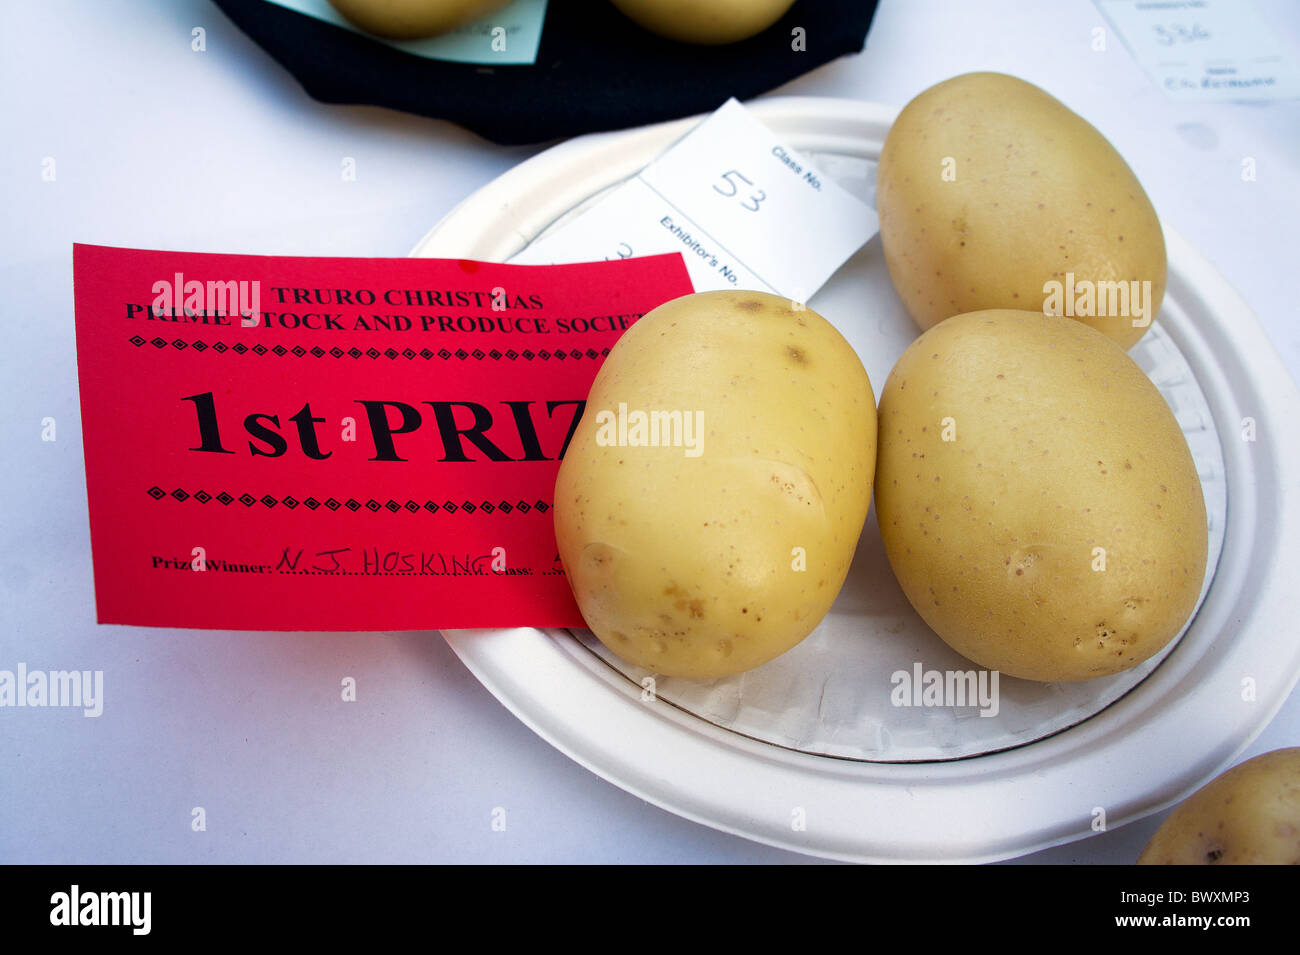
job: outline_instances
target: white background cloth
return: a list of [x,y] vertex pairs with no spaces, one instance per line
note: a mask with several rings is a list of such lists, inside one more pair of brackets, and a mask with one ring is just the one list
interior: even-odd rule
[[[0,709],[0,862],[793,862],[809,860],[685,821],[614,787],[542,742],[477,683],[435,632],[380,634],[230,633],[96,626],[77,397],[71,258],[73,241],[146,248],[295,255],[402,256],[458,201],[541,148],[499,148],[447,123],[379,109],[320,105],[208,2],[50,1],[0,7],[1,193],[5,215],[0,266],[5,342],[0,351],[0,668],[104,669],[106,708],[98,720],[60,709]],[[1294,377],[1300,378],[1300,324],[1295,321],[1296,223],[1300,221],[1300,101],[1252,105],[1175,104],[1154,86],[1113,34],[1104,53],[1091,50],[1092,30],[1105,21],[1087,0],[884,0],[863,55],[834,61],[774,93],[860,98],[899,106],[932,83],[973,69],[1010,72],[1044,87],[1099,128],[1133,167],[1163,218],[1218,266],[1258,316]],[[1164,813],[1081,842],[1024,857],[1033,862],[1131,863]],[[1300,742],[1299,690],[1241,758]],[[1300,4],[1263,0],[1257,5],[1294,52],[1300,46]],[[358,702],[339,705],[340,679],[356,678]],[[40,421],[57,421],[58,441],[40,441]],[[1241,181],[1242,157],[1255,157],[1257,181]],[[207,831],[191,831],[192,808],[205,809]],[[206,52],[191,50],[193,28],[206,29]],[[340,176],[343,157],[355,158],[355,182]],[[508,812],[504,833],[490,826],[498,806]],[[41,179],[47,156],[55,161],[55,181]]]

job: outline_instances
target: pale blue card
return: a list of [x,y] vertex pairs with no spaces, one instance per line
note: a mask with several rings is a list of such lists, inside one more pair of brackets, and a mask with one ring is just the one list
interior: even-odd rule
[[368,34],[354,26],[333,8],[327,0],[267,0],[279,5],[370,37],[402,51],[431,59],[488,65],[508,65],[531,64],[535,62],[547,6],[547,0],[516,0],[505,8],[447,34],[420,40],[407,41],[389,40]]

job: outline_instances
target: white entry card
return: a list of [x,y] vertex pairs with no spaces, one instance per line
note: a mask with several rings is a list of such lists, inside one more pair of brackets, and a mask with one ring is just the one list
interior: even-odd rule
[[817,170],[807,158],[782,142],[733,98],[627,183],[559,229],[537,241],[510,260],[514,264],[551,264],[681,252],[696,291],[739,288],[767,291],[805,303],[845,261],[874,235],[879,225],[875,211]]
[[1292,99],[1300,97],[1300,74],[1295,55],[1277,29],[1269,24],[1247,0],[1096,0],[1099,7],[1153,81],[1175,100],[1215,101]]

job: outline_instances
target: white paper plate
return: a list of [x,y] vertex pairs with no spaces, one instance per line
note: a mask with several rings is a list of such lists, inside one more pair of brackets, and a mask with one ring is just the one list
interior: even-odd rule
[[[797,649],[747,675],[706,683],[658,678],[653,698],[642,690],[646,672],[626,665],[587,634],[533,629],[445,632],[449,644],[481,682],[538,734],[590,770],[655,804],[707,825],[792,850],[853,861],[985,861],[1006,858],[1088,836],[1100,818],[1110,828],[1167,806],[1204,782],[1242,750],[1276,713],[1300,676],[1300,643],[1288,634],[1299,613],[1296,495],[1300,488],[1300,396],[1248,309],[1204,259],[1175,234],[1167,233],[1170,276],[1158,323],[1131,353],[1167,397],[1187,436],[1206,492],[1212,548],[1202,605],[1178,642],[1141,668],[1105,680],[1052,686],[1003,678],[998,717],[982,719],[975,708],[894,708],[889,703],[889,674],[898,669],[975,669],[941,643],[907,604],[885,561],[872,514],[845,588],[827,620]],[[694,119],[626,132],[588,136],[562,144],[515,168],[463,202],[421,241],[413,255],[504,261],[632,175],[699,121]],[[849,189],[872,200],[875,161],[894,112],[886,107],[844,100],[772,97],[749,105],[758,117]],[[837,325],[859,352],[878,393],[893,362],[917,333],[890,285],[877,238],[855,256],[809,304]],[[1242,440],[1246,418],[1253,419],[1255,441]]]

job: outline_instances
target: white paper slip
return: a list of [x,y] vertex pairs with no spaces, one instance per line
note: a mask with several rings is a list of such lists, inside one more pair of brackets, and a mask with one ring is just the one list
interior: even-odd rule
[[527,247],[509,261],[518,264],[549,264],[598,260],[681,251],[696,291],[738,288],[765,290],[803,303],[878,230],[876,212],[816,169],[807,158],[782,142],[733,98],[633,178],[570,222]]
[[1248,0],[1096,0],[1098,7],[1150,78],[1173,98],[1181,100],[1212,101],[1293,99],[1300,97],[1300,72],[1295,53]]

